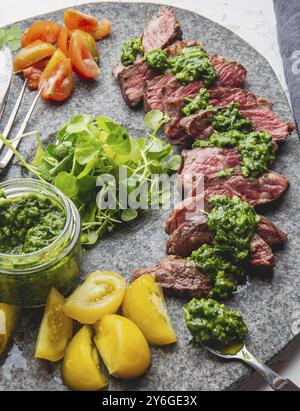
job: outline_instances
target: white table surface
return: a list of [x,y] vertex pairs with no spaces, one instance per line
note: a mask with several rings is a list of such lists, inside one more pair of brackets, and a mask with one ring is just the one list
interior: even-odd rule
[[[154,2],[167,4],[191,10],[211,19],[230,29],[247,41],[263,55],[265,56],[273,68],[279,79],[286,93],[288,93],[284,77],[282,64],[277,41],[276,24],[272,0],[157,0]],[[2,1],[0,8],[0,27],[26,18],[45,13],[66,7],[78,5],[89,1],[79,0],[10,0],[6,2]],[[282,374],[292,379],[300,386],[300,338],[297,338],[293,344],[273,360],[272,367]],[[255,374],[251,380],[246,382],[241,388],[243,390],[266,390],[268,389],[259,376]],[[126,0],[132,2],[136,0]],[[152,2],[147,0],[143,2]]]

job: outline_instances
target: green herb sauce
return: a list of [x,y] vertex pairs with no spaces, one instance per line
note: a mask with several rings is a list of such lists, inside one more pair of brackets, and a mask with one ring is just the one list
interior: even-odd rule
[[217,73],[213,65],[210,60],[208,55],[204,49],[200,47],[192,47],[188,48],[184,48],[178,56],[168,58],[171,70],[177,79],[184,84],[195,81],[199,80],[203,80],[206,85],[209,85],[214,82],[217,78]]
[[249,133],[253,131],[253,127],[251,122],[242,115],[239,108],[239,104],[232,102],[227,107],[223,108],[218,108],[216,114],[213,119],[213,124],[212,122],[213,128],[217,131],[224,132],[231,131],[235,130],[244,133]]
[[23,197],[11,199],[4,199],[0,200],[0,252],[4,254],[14,254],[18,255],[32,253],[44,248],[51,244],[57,238],[64,228],[66,221],[66,216],[64,211],[55,203],[47,197],[31,194]]
[[213,109],[213,106],[209,104],[209,100],[210,96],[208,91],[206,90],[208,89],[201,89],[197,97],[193,99],[187,98],[183,99],[186,104],[182,111],[184,115],[185,116],[189,116],[201,110],[206,110]]
[[121,59],[122,64],[126,66],[133,64],[135,62],[137,55],[142,53],[143,51],[142,43],[140,38],[136,38],[132,37],[124,43],[121,50],[122,50]]
[[249,257],[250,249],[250,243],[254,233],[255,227],[259,219],[253,207],[248,203],[241,200],[237,197],[229,198],[226,196],[213,196],[210,200],[212,206],[212,210],[207,217],[209,230],[214,233],[214,245],[209,245],[205,244],[197,250],[192,253],[190,259],[196,263],[197,267],[203,271],[211,281],[213,288],[211,292],[210,297],[221,299],[229,298],[237,289],[236,284],[229,279],[230,274],[238,280],[242,280],[245,276],[243,267]]
[[223,305],[211,299],[207,300],[203,299],[200,300],[194,299],[189,302],[184,310],[184,314],[186,325],[191,334],[197,343],[205,344],[219,349],[227,347],[231,345],[244,342],[244,341],[248,334],[248,329],[241,315],[229,310]]
[[168,57],[167,53],[164,50],[160,49],[155,49],[153,50],[152,50],[147,53],[146,54],[144,58],[148,65],[150,67],[154,69],[162,72],[168,70],[169,66]]
[[232,130],[227,132],[221,132],[215,131],[208,140],[196,140],[192,147],[207,147],[211,146],[222,147],[232,147],[237,146],[241,155],[241,169],[244,176],[248,178],[256,178],[266,173],[275,157],[272,141],[272,136],[267,132],[262,132],[262,133],[255,131],[248,134],[244,134],[239,131]]

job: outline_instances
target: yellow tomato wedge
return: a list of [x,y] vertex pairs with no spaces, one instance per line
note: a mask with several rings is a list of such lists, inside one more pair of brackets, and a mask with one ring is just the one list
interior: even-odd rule
[[84,283],[75,290],[67,300],[64,309],[65,314],[71,318],[75,319],[83,324],[93,324],[100,320],[104,315],[116,313],[122,303],[125,292],[126,283],[121,275],[113,272],[97,271],[88,276]]
[[73,321],[64,314],[63,309],[65,302],[64,297],[54,288],[52,288],[48,296],[45,309],[44,314],[39,331],[36,344],[35,358],[45,359],[53,362],[58,361],[64,357],[67,344],[72,337]]
[[18,315],[18,308],[12,305],[5,304],[0,302],[0,358],[6,352],[9,347],[11,341],[14,333]]
[[130,319],[140,328],[148,342],[155,345],[163,345],[175,343],[177,339],[168,315],[163,293],[160,285],[156,283],[154,277],[150,275],[142,275],[129,286],[126,291],[122,307],[124,316]]
[[137,326],[133,322],[126,318],[119,315],[106,315],[95,325],[96,333],[95,342],[102,359],[110,374],[117,378],[126,379],[134,379],[144,374],[149,368],[151,360],[151,353],[147,342],[144,336]]
[[93,335],[92,329],[88,326],[84,326],[73,338],[67,348],[62,367],[62,373],[64,382],[70,389],[80,391],[97,391],[107,386],[108,384],[107,380],[100,370],[99,361],[97,350],[92,341]]

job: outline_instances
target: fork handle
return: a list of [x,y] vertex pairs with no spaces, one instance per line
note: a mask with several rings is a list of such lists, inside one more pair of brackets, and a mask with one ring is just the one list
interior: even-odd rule
[[289,379],[285,379],[275,372],[272,369],[258,361],[245,347],[242,351],[242,357],[240,357],[245,363],[249,365],[257,371],[265,380],[272,388],[275,391],[299,391],[300,393],[300,388],[296,385]]

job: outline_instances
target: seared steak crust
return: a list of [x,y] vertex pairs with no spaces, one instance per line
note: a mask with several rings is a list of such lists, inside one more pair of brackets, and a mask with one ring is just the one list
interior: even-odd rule
[[184,297],[207,298],[212,288],[209,279],[198,269],[193,261],[189,261],[175,256],[169,256],[161,261],[154,267],[147,269],[138,269],[133,272],[131,279],[132,281],[144,274],[149,274],[153,275],[158,283],[168,292]]

